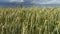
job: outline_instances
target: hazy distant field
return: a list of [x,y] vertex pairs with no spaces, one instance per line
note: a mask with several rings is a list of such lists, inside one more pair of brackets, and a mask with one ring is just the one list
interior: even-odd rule
[[0,8],[0,34],[60,34],[60,8]]

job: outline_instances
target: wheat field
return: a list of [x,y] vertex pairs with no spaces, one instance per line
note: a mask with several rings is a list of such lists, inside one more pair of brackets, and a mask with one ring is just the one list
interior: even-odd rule
[[22,7],[24,8],[0,8],[0,34],[60,34],[60,8],[36,8],[38,7],[32,8],[26,8]]

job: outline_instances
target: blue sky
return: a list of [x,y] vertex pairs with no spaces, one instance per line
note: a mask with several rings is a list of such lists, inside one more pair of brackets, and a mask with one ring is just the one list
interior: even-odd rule
[[[41,4],[60,4],[60,0],[33,0],[32,3]],[[26,0],[0,0],[0,2],[24,2]],[[27,0],[29,1],[31,0]]]

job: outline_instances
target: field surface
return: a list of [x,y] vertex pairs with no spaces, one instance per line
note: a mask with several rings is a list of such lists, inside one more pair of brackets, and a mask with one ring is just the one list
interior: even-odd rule
[[0,8],[0,34],[60,34],[60,8]]

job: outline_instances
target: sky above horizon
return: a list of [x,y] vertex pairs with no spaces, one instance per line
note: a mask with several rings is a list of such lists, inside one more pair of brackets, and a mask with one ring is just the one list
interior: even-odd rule
[[33,3],[40,4],[60,4],[60,0],[37,0],[39,1],[35,0],[33,2]]
[[[33,0],[30,2],[37,4],[60,4],[60,0]],[[25,2],[25,1],[25,0],[4,0],[0,0],[0,2]],[[26,0],[26,1],[29,1],[31,0]]]

